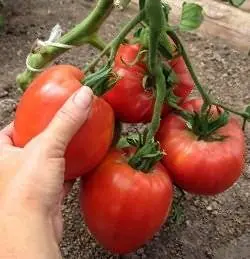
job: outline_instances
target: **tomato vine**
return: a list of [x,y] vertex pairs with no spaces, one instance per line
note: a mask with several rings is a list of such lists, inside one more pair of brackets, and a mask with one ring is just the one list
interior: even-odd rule
[[[128,162],[133,166],[140,164],[140,168],[142,168],[140,161],[146,157],[151,160],[153,156],[155,162],[161,158],[157,144],[154,141],[154,136],[159,128],[161,113],[165,100],[168,99],[169,104],[175,109],[192,125],[191,129],[201,136],[207,136],[227,123],[227,111],[243,117],[243,128],[250,118],[249,107],[243,112],[236,111],[226,106],[215,101],[205,90],[200,83],[198,79],[184,47],[175,30],[179,30],[186,31],[195,29],[199,27],[203,20],[202,9],[199,5],[191,3],[184,3],[182,11],[180,24],[174,27],[169,24],[169,13],[171,9],[166,2],[164,4],[159,0],[141,0],[139,3],[139,11],[137,15],[127,23],[114,39],[108,44],[104,43],[97,32],[104,21],[111,12],[115,5],[124,8],[131,2],[127,0],[120,1],[106,0],[99,0],[95,8],[81,23],[77,25],[70,31],[58,39],[59,44],[67,44],[78,46],[88,43],[101,50],[100,54],[84,69],[86,73],[93,72],[85,78],[83,82],[93,88],[94,92],[98,95],[102,95],[112,87],[120,77],[113,76],[112,67],[118,48],[124,41],[129,32],[135,28],[140,22],[142,25],[140,40],[148,50],[147,56],[149,73],[153,79],[155,86],[154,90],[156,98],[152,120],[148,128],[147,136],[144,145],[140,146],[134,156]],[[189,113],[183,110],[175,101],[176,98],[171,91],[166,89],[167,80],[171,81],[169,71],[167,78],[164,72],[160,56],[165,55],[171,60],[175,54],[182,56],[193,80],[204,101],[202,112],[199,120]],[[67,51],[67,48],[62,48],[48,45],[46,46],[38,47],[29,54],[27,61],[34,69],[33,71],[28,68],[22,73],[18,75],[17,81],[24,91],[37,74],[39,70],[45,66],[58,56]],[[220,114],[221,118],[217,123],[213,123],[212,132],[209,128],[208,115],[211,104],[223,109],[226,113]],[[108,63],[96,72],[92,71],[105,54],[109,56]],[[176,46],[176,50],[174,54],[170,41],[171,39]],[[171,67],[166,69],[171,71]],[[145,170],[150,169],[146,166]],[[205,128],[203,126],[207,124]]]
[[[54,29],[48,41],[36,45],[26,59],[26,70],[17,77],[18,84],[25,92],[16,111],[14,144],[21,147],[42,130],[68,97],[83,84],[91,88],[95,95],[89,118],[72,140],[65,155],[66,165],[65,179],[74,179],[88,173],[82,180],[80,201],[82,213],[89,228],[107,249],[117,253],[130,252],[146,242],[162,225],[171,207],[173,196],[173,184],[180,188],[181,194],[178,200],[173,204],[174,210],[172,220],[177,221],[182,218],[182,202],[184,191],[205,195],[215,195],[228,189],[240,176],[244,163],[244,149],[245,145],[244,134],[236,120],[229,117],[230,112],[243,118],[243,129],[250,118],[250,105],[243,111],[237,111],[216,101],[200,83],[184,46],[177,31],[189,31],[198,28],[203,20],[202,7],[194,3],[184,3],[179,24],[171,25],[169,15],[171,9],[167,3],[160,0],[140,0],[138,12],[118,33],[107,45],[97,33],[100,27],[115,6],[123,10],[131,0],[99,0],[93,11],[81,22],[63,36]],[[84,44],[90,44],[100,50],[99,54],[81,70],[69,65],[59,65],[51,67],[39,75],[42,69],[57,57],[69,49]],[[147,123],[144,131],[122,137],[120,122],[137,123]],[[186,100],[195,85],[203,99]],[[106,56],[104,66],[97,65]],[[43,112],[43,121],[37,114]],[[132,40],[127,36],[133,31]],[[26,121],[32,121],[32,125]]]

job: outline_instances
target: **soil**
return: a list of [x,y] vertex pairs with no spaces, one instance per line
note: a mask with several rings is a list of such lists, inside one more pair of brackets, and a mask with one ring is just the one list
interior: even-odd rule
[[[208,198],[187,194],[182,204],[185,215],[176,223],[172,217],[148,244],[131,254],[122,256],[120,258],[148,258],[152,259],[161,258],[180,258],[191,259],[195,258],[236,259],[250,258],[250,208],[249,204],[250,186],[250,129],[249,124],[246,130],[247,149],[246,154],[246,165],[244,173],[238,182],[226,192],[217,196]],[[15,83],[15,76],[25,68],[25,58],[36,38],[44,39],[48,37],[50,29],[59,22],[65,30],[71,28],[75,23],[85,17],[94,1],[60,0],[6,0],[2,11],[6,23],[0,34],[0,79],[0,128],[12,120],[17,100],[20,94]],[[236,109],[244,106],[250,103],[250,87],[249,83],[250,67],[249,57],[231,48],[218,39],[207,39],[194,34],[182,35],[200,79],[210,89],[211,93]],[[112,255],[100,247],[90,235],[79,213],[78,198],[78,184],[76,184],[71,194],[64,203],[63,210],[65,225],[64,236],[61,247],[64,258],[70,259],[91,258],[119,258],[119,256]],[[116,11],[108,20],[102,31],[104,39],[110,39],[125,21],[129,20],[133,12],[130,8],[124,12]],[[96,53],[93,48],[85,46],[73,50],[61,57],[57,62],[67,62],[82,67],[86,61],[90,60]],[[125,130],[133,130],[134,126],[125,127]]]

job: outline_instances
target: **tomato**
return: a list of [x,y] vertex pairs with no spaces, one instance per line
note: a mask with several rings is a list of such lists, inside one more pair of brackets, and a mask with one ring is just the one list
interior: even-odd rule
[[98,167],[93,172],[82,179],[81,184],[80,202],[82,214],[89,229],[99,243],[114,253],[124,254],[133,251],[142,245],[154,235],[160,228],[166,219],[170,210],[173,197],[173,188],[172,183],[165,168],[158,162],[148,174],[134,169],[128,165],[127,160],[128,154],[126,150],[122,150],[112,149]]
[[[155,99],[154,93],[152,89],[143,87],[143,79],[148,73],[146,64],[140,60],[134,64],[129,64],[135,60],[140,50],[140,44],[123,44],[118,50],[115,60],[113,70],[120,78],[116,83],[111,90],[104,94],[103,98],[112,106],[118,119],[124,122],[132,123],[149,122],[152,117]],[[174,87],[174,93],[180,98],[180,102],[184,100],[189,95],[193,88],[193,82],[186,67],[182,57],[178,57],[169,63],[177,75],[179,81]],[[163,109],[165,115],[170,109],[167,103]]]
[[[127,69],[129,66],[127,64],[133,63],[136,59],[141,48],[140,44],[121,44],[116,54],[115,61],[115,66],[118,67]],[[147,68],[146,64],[140,60],[138,60],[134,65],[130,66],[130,68],[134,68],[134,69],[139,71],[140,67],[142,72],[146,70]]]
[[[197,135],[188,129],[186,122],[179,116],[175,114],[171,114],[162,120],[161,126],[157,137],[166,154],[161,162],[170,170],[174,183],[185,190],[192,193],[206,195],[214,195],[224,191],[230,187],[239,177],[242,171],[244,164],[244,149],[245,145],[243,132],[239,124],[234,118],[230,118],[229,122],[224,126],[218,129],[215,133],[218,136],[224,136],[224,138],[219,140],[199,140]],[[197,99],[193,99],[183,104],[183,108],[192,112],[199,112],[203,101]],[[215,117],[216,110],[214,106],[213,112]]]
[[[55,114],[69,97],[78,89],[82,86],[80,81],[84,75],[79,69],[70,65],[57,65],[48,69],[35,78],[22,97],[16,111],[14,126],[13,140],[15,145],[19,147],[23,147],[30,140],[44,130]],[[86,123],[82,126],[78,132],[73,138],[68,147],[65,155],[66,161],[66,166],[65,179],[73,179],[91,170],[101,161],[108,150],[112,142],[114,126],[114,116],[113,111],[109,104],[101,98],[94,97],[92,108]]]

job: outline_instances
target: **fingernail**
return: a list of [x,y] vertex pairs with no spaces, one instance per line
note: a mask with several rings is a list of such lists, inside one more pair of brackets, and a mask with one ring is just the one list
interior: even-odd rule
[[82,86],[76,93],[73,98],[73,102],[79,107],[85,109],[89,107],[92,102],[93,97],[93,93],[91,89],[90,88],[86,86]]

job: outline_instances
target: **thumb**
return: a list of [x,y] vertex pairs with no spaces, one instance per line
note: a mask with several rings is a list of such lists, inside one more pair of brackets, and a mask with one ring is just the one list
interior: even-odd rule
[[59,148],[64,152],[67,146],[72,138],[84,123],[87,120],[92,101],[93,97],[93,93],[91,89],[87,86],[83,86],[70,97],[56,114],[48,126],[45,130],[43,134],[48,136],[46,145],[48,145],[51,149],[60,147]]

